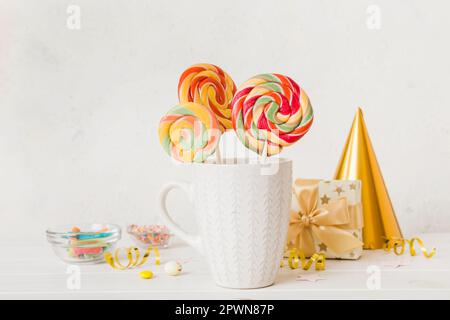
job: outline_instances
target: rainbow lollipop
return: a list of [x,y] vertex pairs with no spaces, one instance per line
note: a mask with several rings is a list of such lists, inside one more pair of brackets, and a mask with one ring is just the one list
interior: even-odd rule
[[189,103],[181,103],[169,110],[167,114],[161,118],[159,126],[159,136],[160,142],[166,152],[175,159],[182,162],[204,162],[210,155],[214,153],[218,145],[221,133],[218,121],[213,113],[205,106],[195,103],[187,102]]
[[267,157],[281,152],[282,148],[299,140],[311,127],[313,119],[313,111],[308,96],[291,78],[278,74],[260,74],[246,81],[237,91],[232,102],[232,119],[233,127],[240,141],[248,148],[260,154],[267,148]]
[[195,102],[208,107],[216,116],[219,122],[222,131],[232,128],[231,117],[231,101],[236,90],[236,86],[231,78],[227,73],[217,66],[210,64],[197,64],[190,67],[183,72],[179,80],[178,89],[178,95],[181,103],[188,102]]

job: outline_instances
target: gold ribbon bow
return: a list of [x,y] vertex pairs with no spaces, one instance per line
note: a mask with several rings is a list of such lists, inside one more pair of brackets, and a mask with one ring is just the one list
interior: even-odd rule
[[300,212],[291,211],[291,219],[289,224],[288,239],[288,247],[303,250],[305,256],[310,257],[315,253],[314,236],[334,252],[340,254],[347,252],[357,247],[361,247],[363,243],[352,234],[344,229],[357,229],[362,227],[362,212],[361,204],[353,205],[349,205],[344,197],[334,200],[329,200],[328,203],[318,208],[318,198],[319,194],[318,187],[319,180],[307,180],[297,179],[294,185],[294,192],[300,208]]

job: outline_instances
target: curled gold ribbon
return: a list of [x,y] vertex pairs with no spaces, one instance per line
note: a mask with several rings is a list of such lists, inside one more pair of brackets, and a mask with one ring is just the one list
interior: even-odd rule
[[[320,271],[325,270],[325,265],[326,259],[325,254],[321,253],[313,253],[309,259],[306,258],[304,252],[295,248],[289,250],[288,260],[288,264],[291,269],[297,269],[301,266],[302,270],[309,270],[314,263],[315,265],[315,270]],[[280,267],[284,267],[284,263],[282,259]]]
[[123,248],[118,248],[115,250],[114,255],[109,252],[105,253],[104,256],[105,261],[114,269],[123,270],[134,268],[143,265],[148,259],[152,251],[154,251],[155,257],[155,264],[158,265],[160,264],[160,254],[158,248],[150,246],[145,252],[141,260],[141,254],[139,248],[135,247],[124,248],[126,250],[126,254],[128,262],[125,266],[120,260],[120,253]]
[[385,242],[382,248],[389,253],[392,249],[395,254],[399,256],[404,254],[407,246],[409,245],[409,251],[411,256],[415,256],[416,252],[414,244],[417,243],[423,255],[427,258],[433,257],[436,253],[436,248],[432,248],[430,252],[425,248],[424,243],[422,239],[418,237],[414,237],[410,239],[407,239],[390,237],[389,238],[385,238]]

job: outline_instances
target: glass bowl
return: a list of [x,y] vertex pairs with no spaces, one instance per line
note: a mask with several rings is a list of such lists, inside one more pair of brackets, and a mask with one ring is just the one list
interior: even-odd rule
[[104,261],[104,253],[109,252],[113,250],[117,242],[121,237],[121,228],[113,224],[83,224],[79,225],[64,225],[53,228],[49,228],[46,232],[48,242],[51,244],[54,251],[59,258],[68,263],[81,264],[98,263]]
[[169,246],[170,240],[172,236],[167,226],[158,224],[146,225],[142,225],[130,224],[127,228],[127,232],[130,236],[133,242],[138,246],[142,248],[147,248],[150,246],[161,248],[165,248]]

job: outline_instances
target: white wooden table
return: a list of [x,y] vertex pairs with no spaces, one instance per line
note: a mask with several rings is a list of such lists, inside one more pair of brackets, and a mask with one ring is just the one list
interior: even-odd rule
[[[411,258],[407,266],[393,267],[388,264],[397,263],[399,258],[392,253],[388,254],[380,250],[364,251],[364,255],[359,261],[328,260],[326,270],[321,272],[310,271],[306,273],[317,273],[325,279],[315,282],[295,281],[300,271],[282,267],[274,285],[266,288],[249,290],[236,290],[220,288],[214,284],[204,259],[193,250],[182,243],[176,243],[170,248],[161,251],[162,263],[160,267],[148,262],[140,269],[121,271],[114,270],[105,264],[80,266],[80,285],[79,289],[67,285],[69,277],[73,276],[71,269],[57,258],[44,238],[33,244],[0,242],[0,299],[169,299],[331,299],[363,299],[367,298],[400,299],[450,299],[450,234],[425,234],[421,236],[429,248],[436,246],[437,255],[431,259],[427,259],[420,255]],[[163,263],[170,260],[190,260],[184,264],[184,273],[176,277],[165,276],[163,268]],[[152,280],[143,280],[138,275],[138,270],[149,269],[156,273]],[[129,244],[126,236],[118,245],[125,246]],[[379,270],[380,287],[378,289],[376,277]]]

